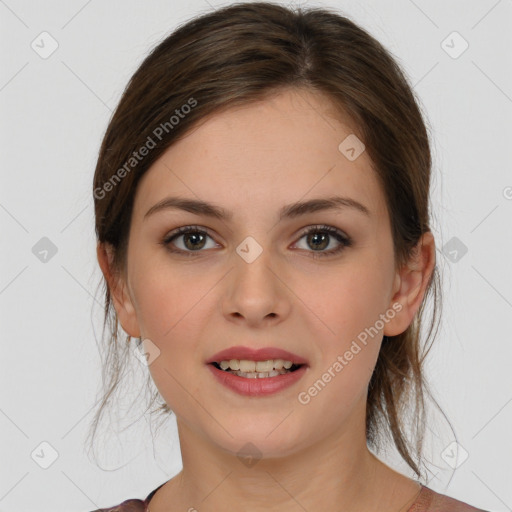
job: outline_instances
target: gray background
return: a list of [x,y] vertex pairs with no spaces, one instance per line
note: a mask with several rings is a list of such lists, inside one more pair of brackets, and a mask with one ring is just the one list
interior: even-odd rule
[[[102,295],[97,288],[101,274],[96,262],[91,181],[101,138],[128,79],[151,48],[181,22],[226,3],[207,1],[34,1],[0,0],[2,64],[0,72],[1,158],[0,222],[2,227],[0,297],[3,350],[0,393],[1,464],[0,483],[0,510],[26,511],[91,510],[145,495],[180,470],[181,461],[173,417],[153,440],[147,421],[139,420],[120,436],[112,434],[98,467],[85,453],[84,442],[100,383],[100,366],[96,341],[101,335]],[[405,70],[427,114],[432,131],[435,166],[432,198],[439,264],[444,277],[444,322],[429,359],[428,376],[438,401],[447,414],[468,457],[454,471],[441,454],[454,439],[444,427],[430,429],[433,464],[429,487],[494,512],[512,510],[512,440],[511,320],[512,316],[512,183],[511,160],[512,80],[510,53],[512,46],[512,1],[340,1],[299,3],[303,5],[332,5],[368,30],[393,53]],[[46,30],[58,44],[57,50],[45,59],[30,44],[51,48],[49,36],[39,36]],[[145,369],[135,361],[135,389],[140,388]],[[42,262],[41,250],[54,246],[55,255],[50,251]],[[392,453],[388,462],[405,471]]]

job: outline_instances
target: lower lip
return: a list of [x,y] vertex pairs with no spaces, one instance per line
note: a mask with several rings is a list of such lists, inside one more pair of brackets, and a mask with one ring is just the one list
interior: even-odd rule
[[249,396],[264,396],[273,394],[291,386],[303,377],[307,369],[307,365],[302,365],[295,371],[273,377],[259,378],[246,378],[238,376],[227,371],[219,370],[213,364],[208,364],[209,369],[220,383],[232,390],[242,395]]

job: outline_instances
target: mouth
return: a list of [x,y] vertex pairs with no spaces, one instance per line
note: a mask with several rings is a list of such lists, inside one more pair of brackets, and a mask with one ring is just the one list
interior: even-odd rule
[[235,375],[239,377],[250,379],[273,378],[290,373],[294,372],[306,365],[302,363],[296,364],[289,360],[277,359],[271,359],[258,361],[243,359],[231,359],[211,362],[209,364],[213,366],[218,370]]
[[221,358],[207,362],[206,366],[216,381],[237,394],[252,398],[269,396],[279,393],[297,384],[306,374],[308,370],[308,364],[304,362],[299,362],[288,359],[228,359]]

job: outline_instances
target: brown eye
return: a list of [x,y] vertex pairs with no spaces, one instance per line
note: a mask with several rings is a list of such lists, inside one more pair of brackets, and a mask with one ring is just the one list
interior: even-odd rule
[[[307,246],[313,248],[312,253],[312,257],[320,257],[333,255],[339,253],[347,247],[352,246],[352,240],[341,231],[331,226],[314,226],[309,228],[302,234],[301,239],[305,237]],[[325,251],[325,250],[331,243],[334,239],[338,244],[338,246],[332,249]]]
[[186,233],[182,235],[184,243],[187,249],[192,250],[200,249],[204,247],[205,235],[201,233],[193,232],[189,232],[191,233]]
[[166,236],[166,237],[161,243],[172,252],[181,253],[188,255],[193,255],[194,252],[200,252],[205,247],[207,238],[211,238],[206,231],[200,229],[192,226],[184,226]]

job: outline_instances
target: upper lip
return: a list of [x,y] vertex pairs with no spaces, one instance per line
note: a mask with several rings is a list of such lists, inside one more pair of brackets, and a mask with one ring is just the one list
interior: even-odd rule
[[273,347],[264,347],[259,349],[255,349],[244,346],[234,346],[216,353],[207,360],[207,364],[235,359],[239,360],[244,359],[244,360],[259,361],[282,359],[298,365],[301,364],[307,364],[307,360],[295,354],[285,350]]

